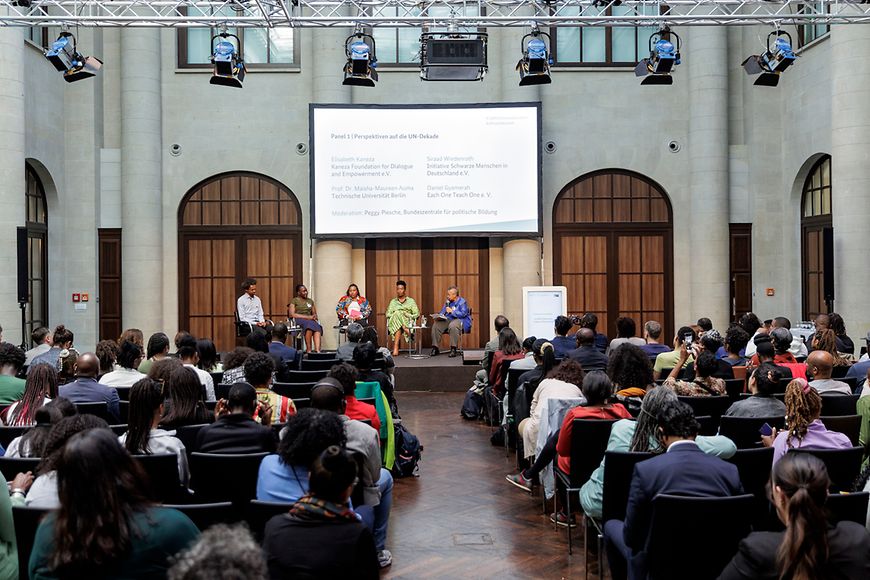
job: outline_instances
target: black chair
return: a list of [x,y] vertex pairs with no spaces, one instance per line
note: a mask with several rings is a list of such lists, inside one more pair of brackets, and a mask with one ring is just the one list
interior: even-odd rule
[[310,398],[300,398],[296,399],[292,399],[294,405],[297,410],[305,408],[309,408],[311,405]]
[[822,403],[821,410],[821,415],[827,417],[847,415],[856,415],[856,406],[859,396],[858,395],[828,394],[821,396]]
[[286,383],[315,383],[326,377],[329,371],[327,370],[291,370],[286,373],[283,378],[286,378]]
[[698,422],[700,426],[699,435],[708,436],[713,436],[717,434],[718,428],[718,421],[714,418],[710,416],[696,416],[695,418]]
[[830,493],[843,491],[850,492],[860,471],[864,450],[863,446],[843,449],[790,449],[788,453],[806,453],[816,456],[825,463],[831,483]]
[[188,425],[175,428],[175,437],[179,439],[184,444],[188,457],[194,452],[198,435],[201,429],[208,424],[197,424],[195,425]]
[[[698,580],[717,578],[737,551],[739,542],[749,534],[754,498],[751,494],[729,497],[691,497],[660,494],[653,499],[651,523],[645,548],[649,578],[673,580],[686,579]],[[704,530],[704,533],[686,533],[688,530]]]
[[[109,415],[107,403],[103,402],[89,402],[87,403],[76,403],[75,406],[79,414],[91,414],[101,418],[110,423],[112,422]],[[126,422],[125,418],[121,419]]]
[[837,379],[838,380],[845,383],[849,385],[854,394],[856,390],[858,385],[858,379],[855,377],[842,377]]
[[132,387],[115,387],[116,390],[119,396],[120,401],[124,402],[129,401],[130,393]]
[[235,317],[234,324],[236,336],[238,338],[244,338],[251,334],[253,330],[253,325],[250,323],[241,321],[238,312],[238,308],[234,306],[234,313]]
[[325,360],[334,361],[336,358],[336,352],[334,351],[319,352],[321,353],[311,352],[307,353],[305,359],[313,361],[316,360]]
[[129,407],[130,405],[129,400],[120,400],[119,403],[119,420],[123,423],[127,423],[129,420]]
[[110,425],[109,427],[116,435],[120,436],[127,432],[128,428],[128,424],[118,424],[114,425]]
[[[784,402],[785,397],[785,393],[773,393],[771,396]],[[752,393],[740,393],[739,397],[739,401],[744,399],[753,396]]]
[[211,372],[209,373],[212,378],[214,386],[222,382],[223,376],[223,372]]
[[767,484],[770,479],[774,450],[771,446],[751,449],[738,449],[735,455],[727,460],[737,467],[742,486],[745,493],[752,494],[755,499],[753,513],[753,527],[758,530],[768,530],[778,527],[776,515],[772,512],[767,493]]
[[209,502],[230,501],[239,506],[256,497],[256,487],[260,463],[269,453],[245,454],[214,454],[193,452],[190,457],[191,485],[197,502]]
[[364,398],[358,399],[358,401],[374,406],[376,406],[376,401],[374,397],[370,398]]
[[860,415],[844,415],[840,416],[823,416],[819,418],[829,431],[838,431],[848,436],[853,446],[859,446],[859,435],[862,418]]
[[42,458],[18,458],[0,457],[0,470],[7,482],[11,482],[18,473],[35,472],[37,466]]
[[292,503],[272,502],[253,500],[247,505],[245,518],[252,533],[259,543],[262,541],[265,527],[269,520],[276,516],[288,513],[293,504]]
[[12,440],[22,435],[32,427],[0,426],[0,443],[4,448],[8,448]]
[[151,484],[151,490],[154,497],[160,501],[172,503],[185,503],[188,494],[181,484],[179,477],[177,456],[173,453],[165,453],[163,454],[141,455],[133,455],[134,460],[141,466],[148,476]]
[[630,452],[606,451],[604,455],[604,474],[602,512],[602,523],[613,519],[625,520],[628,499],[634,467],[638,463],[654,456],[652,452]]
[[214,387],[215,389],[215,398],[218,400],[223,399],[227,399],[229,396],[229,392],[232,386],[231,384],[220,383],[216,383]]
[[293,399],[309,398],[311,394],[312,389],[316,383],[315,382],[303,383],[277,383],[277,382],[272,385],[271,390],[277,394]]
[[12,514],[16,538],[19,567],[19,579],[26,580],[29,578],[28,569],[28,563],[30,558],[34,543],[36,531],[41,521],[46,515],[52,511],[48,509],[18,506],[12,506]]
[[303,359],[299,368],[303,371],[307,371],[324,370],[328,371],[335,365],[341,362],[340,360],[334,358],[332,359]]
[[271,428],[272,428],[275,440],[278,441],[280,438],[280,434],[282,430],[286,427],[286,422],[280,422],[271,424]]
[[693,410],[695,416],[708,416],[712,417],[717,421],[730,406],[732,402],[730,398],[726,396],[678,396],[679,400],[689,405]]
[[[656,381],[663,381],[668,378],[670,374],[673,370],[673,368],[663,368],[659,373],[658,377],[656,377]],[[678,372],[677,378],[680,379],[683,377],[686,367],[685,367]]]
[[[578,492],[582,485],[586,483],[593,472],[600,464],[606,450],[612,425],[617,420],[574,419],[571,432],[570,473],[565,473],[554,463],[554,471],[557,481],[557,499],[559,491],[564,491],[565,495],[566,508],[565,513],[571,516],[571,495]],[[569,555],[573,553],[571,526],[567,526],[568,549]]]
[[745,379],[724,379],[727,396],[733,402],[739,399],[740,394],[743,393],[746,383]]
[[214,412],[216,407],[217,401],[205,401],[204,404],[206,408],[209,412]]
[[761,436],[760,429],[766,423],[775,428],[782,429],[785,424],[785,420],[783,416],[760,417],[736,417],[724,416],[720,418],[719,429],[719,434],[727,437],[732,440],[739,449],[751,449],[759,447],[761,443]]
[[870,492],[861,491],[857,492],[841,494],[830,494],[827,499],[825,508],[828,510],[829,519],[833,524],[842,521],[849,521],[857,523],[863,526],[866,525],[866,521],[868,510],[868,502],[870,502]]
[[214,503],[186,504],[164,504],[164,507],[175,509],[183,513],[190,518],[201,532],[213,525],[221,523],[234,523],[242,520],[242,514],[236,510],[231,502],[218,502]]

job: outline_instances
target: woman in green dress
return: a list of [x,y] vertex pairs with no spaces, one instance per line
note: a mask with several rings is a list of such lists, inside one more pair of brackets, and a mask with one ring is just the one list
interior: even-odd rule
[[302,328],[304,332],[304,338],[307,352],[312,352],[312,340],[313,342],[313,352],[321,352],[321,337],[324,330],[318,321],[317,310],[314,301],[308,298],[308,291],[304,284],[298,284],[295,288],[295,296],[288,305],[289,311],[289,317],[295,319],[296,324]]
[[399,341],[403,333],[408,341],[409,331],[408,326],[416,321],[420,314],[419,309],[414,299],[406,296],[406,282],[400,279],[396,284],[396,297],[392,299],[386,311],[387,324],[389,335],[393,337],[393,357],[398,356],[399,352]]

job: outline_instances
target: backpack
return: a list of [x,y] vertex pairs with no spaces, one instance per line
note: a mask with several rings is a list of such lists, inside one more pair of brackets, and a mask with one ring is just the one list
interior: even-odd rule
[[485,402],[483,395],[479,394],[476,390],[472,389],[472,390],[467,391],[461,408],[461,417],[468,420],[474,420],[478,419],[482,416]]
[[423,449],[417,437],[411,433],[400,423],[395,425],[395,446],[396,454],[395,461],[392,472],[395,477],[419,477],[419,463]]

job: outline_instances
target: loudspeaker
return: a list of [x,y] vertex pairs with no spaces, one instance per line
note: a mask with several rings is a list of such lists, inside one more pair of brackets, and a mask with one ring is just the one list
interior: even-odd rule
[[17,227],[17,291],[19,304],[24,304],[29,301],[28,282],[28,240],[26,227]]
[[828,306],[831,307],[835,297],[834,280],[834,251],[833,228],[823,228],[823,269],[824,273],[823,286],[823,291],[824,299]]

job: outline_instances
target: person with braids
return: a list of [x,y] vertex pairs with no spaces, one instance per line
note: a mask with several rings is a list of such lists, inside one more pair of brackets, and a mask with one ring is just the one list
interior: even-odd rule
[[837,347],[837,337],[835,333],[832,329],[823,329],[815,333],[812,338],[812,349],[826,352],[830,354],[833,360],[833,366],[832,371],[837,377],[844,376],[848,370],[852,365],[852,355],[843,356]]
[[28,374],[25,384],[24,392],[21,398],[10,405],[0,415],[4,425],[18,427],[35,425],[35,414],[37,410],[57,397],[58,385],[57,370],[49,365],[43,364],[35,368],[33,372]]
[[734,402],[723,415],[734,417],[783,417],[786,413],[786,407],[784,403],[772,395],[782,390],[780,386],[783,378],[780,368],[770,362],[763,362],[760,366],[754,369],[749,379],[749,390],[752,396]]
[[854,579],[870,577],[870,536],[862,525],[849,521],[841,521],[832,526],[824,512],[830,483],[825,464],[818,458],[808,454],[789,454],[773,466],[769,486],[770,498],[778,517],[787,529],[779,532],[754,532],[740,542],[738,552],[719,576],[719,580],[777,580]]
[[20,436],[13,439],[7,448],[4,457],[15,458],[19,457],[26,458],[40,458],[46,455],[45,450],[50,434],[51,428],[63,418],[72,416],[77,413],[76,407],[67,399],[59,397],[37,409],[34,414],[35,425]]
[[200,532],[187,516],[175,510],[154,505],[142,485],[147,476],[142,469],[124,449],[109,429],[94,429],[72,436],[59,455],[56,464],[60,505],[57,511],[46,516],[37,529],[29,566],[30,579],[61,578],[164,578],[169,568],[171,556],[185,549],[198,538]]
[[843,433],[828,430],[819,418],[822,404],[821,395],[809,385],[805,379],[796,378],[787,385],[785,394],[786,416],[786,429],[780,432],[775,427],[770,436],[762,436],[762,441],[765,446],[774,448],[773,461],[774,465],[791,449],[805,448],[824,449],[840,449],[853,448],[850,439]]
[[[643,399],[640,413],[637,420],[620,420],[613,424],[606,450],[626,452],[631,451],[651,452],[657,454],[663,453],[664,449],[657,436],[657,415],[667,405],[678,401],[677,395],[670,389],[657,387],[649,390]],[[580,493],[580,500],[584,512],[591,517],[602,518],[604,474],[604,458],[601,463],[582,487]],[[698,436],[694,441],[700,449],[707,454],[727,459],[733,456],[737,450],[736,445],[727,436]]]
[[[164,387],[168,387],[168,408],[165,408],[160,424],[163,428],[172,429],[183,426],[210,423],[214,421],[214,415],[207,410],[203,401],[202,385],[194,371],[185,367],[179,361],[176,367],[170,373],[168,382],[164,382]],[[157,370],[165,361],[160,361],[152,368],[152,372]]]
[[528,458],[535,455],[545,401],[563,399],[573,399],[582,397],[580,386],[583,382],[584,374],[580,364],[570,358],[563,361],[543,379],[533,393],[530,410],[529,417],[522,420],[516,428],[523,441],[523,451],[524,457]]
[[94,351],[99,361],[99,368],[98,379],[114,371],[117,360],[120,353],[120,348],[118,343],[113,340],[104,340],[97,343]]
[[0,407],[6,406],[18,400],[23,396],[25,389],[25,381],[17,377],[26,360],[26,356],[23,350],[10,343],[0,343]]
[[158,428],[164,411],[164,385],[145,377],[133,385],[130,392],[130,402],[127,432],[119,437],[120,442],[131,455],[145,455],[174,453],[177,457],[180,483],[186,486],[189,479],[189,471],[185,446],[175,435],[175,431],[168,431]]
[[354,578],[362,580],[377,580],[379,576],[379,564],[372,535],[350,507],[349,500],[357,478],[357,465],[352,455],[335,444],[317,454],[310,471],[310,492],[295,502],[289,513],[273,517],[266,525],[263,544],[271,578]]
[[138,369],[140,373],[149,374],[153,364],[168,357],[170,348],[170,342],[168,337],[165,333],[160,332],[150,335],[147,345],[146,352],[146,360],[141,362]]

